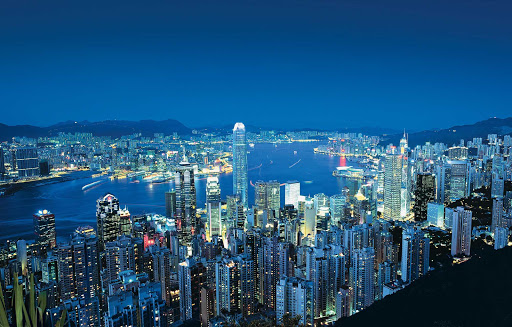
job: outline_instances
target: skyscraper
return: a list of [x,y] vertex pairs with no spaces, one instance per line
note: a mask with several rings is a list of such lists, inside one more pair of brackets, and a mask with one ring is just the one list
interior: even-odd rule
[[402,176],[402,155],[390,154],[385,157],[384,166],[385,171],[384,174],[384,219],[391,220],[397,220],[401,218],[401,204],[402,200],[401,196]]
[[436,193],[435,190],[435,177],[431,174],[421,173],[417,175],[415,196],[414,213],[414,217],[415,221],[423,221],[427,220],[427,211],[428,203],[434,201]]
[[97,200],[97,209],[96,213],[97,219],[97,231],[99,247],[100,252],[104,249],[106,243],[109,242],[115,241],[120,234],[121,236],[120,221],[120,214],[119,201],[113,194],[108,194]]
[[193,168],[186,158],[184,159],[177,168],[175,177],[176,199],[176,216],[178,227],[181,230],[183,243],[188,244],[191,240],[192,236],[195,232],[197,226],[196,207],[196,193]]
[[352,308],[356,311],[360,311],[371,305],[374,301],[375,283],[374,265],[375,257],[375,253],[373,248],[367,247],[369,248],[357,249],[351,252],[351,263],[349,285],[352,290],[353,298],[352,297],[353,304]]
[[206,189],[206,201],[207,203],[220,202],[221,198],[221,190],[219,182],[219,178],[216,176],[208,176],[207,180]]
[[276,290],[276,317],[278,322],[282,319],[285,314],[288,313],[293,317],[300,316],[301,318],[300,323],[305,326],[314,326],[314,286],[313,282],[301,278],[293,277],[284,277],[279,280]]
[[472,212],[469,210],[465,210],[464,207],[458,207],[454,210],[453,215],[452,240],[451,245],[451,252],[452,256],[458,255],[462,254],[468,256],[470,255],[471,238],[472,226]]
[[243,123],[239,122],[235,124],[233,131],[233,144],[232,148],[233,154],[233,194],[238,195],[245,209],[248,208],[248,177],[247,154],[247,146],[245,128]]
[[35,240],[43,250],[50,250],[56,246],[56,239],[55,218],[54,214],[53,214],[47,210],[41,210],[33,215],[34,226],[34,230],[36,238]]
[[25,147],[27,148],[20,148],[16,149],[16,165],[18,173],[18,176],[20,179],[36,177],[40,175],[39,166],[39,162],[37,148]]
[[298,209],[298,201],[300,194],[300,182],[296,181],[287,181],[285,185],[285,205],[292,205],[296,208]]
[[166,216],[172,218],[176,213],[176,192],[173,190],[165,193]]
[[424,233],[414,228],[407,228],[403,230],[402,237],[402,244],[401,277],[403,282],[411,282],[426,274],[429,269],[429,261],[430,239],[424,236]]
[[427,220],[429,224],[435,226],[440,227],[444,227],[444,204],[440,203],[431,202],[427,204]]
[[272,218],[278,217],[279,213],[280,205],[280,186],[279,182],[275,181],[264,182],[262,181],[257,181],[255,185],[255,205],[261,210],[267,210],[268,213],[273,213]]
[[504,224],[503,213],[503,199],[501,198],[493,198],[492,201],[492,212],[491,233],[495,233],[496,228],[503,227],[507,227],[505,223]]

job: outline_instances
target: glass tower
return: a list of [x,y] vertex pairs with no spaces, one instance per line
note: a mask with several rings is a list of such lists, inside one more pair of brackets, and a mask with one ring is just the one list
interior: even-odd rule
[[248,178],[247,155],[247,146],[245,128],[244,123],[236,123],[233,130],[233,193],[239,196],[244,208],[248,208]]

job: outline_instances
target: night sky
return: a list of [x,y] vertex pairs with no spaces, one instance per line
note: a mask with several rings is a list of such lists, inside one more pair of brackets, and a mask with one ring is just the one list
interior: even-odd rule
[[88,1],[41,1],[1,0],[0,8],[0,122],[8,124],[33,124],[43,126],[66,120],[145,119],[177,119],[191,127],[227,125],[237,121],[268,127],[280,126],[328,128],[358,126],[386,126],[398,129],[405,127],[417,130],[473,122],[495,116],[512,117],[512,1],[409,0],[405,1],[323,0],[268,1],[224,0]]

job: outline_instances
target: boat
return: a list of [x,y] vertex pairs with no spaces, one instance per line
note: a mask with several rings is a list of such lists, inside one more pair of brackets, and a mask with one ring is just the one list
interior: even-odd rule
[[96,181],[92,183],[86,185],[82,187],[82,190],[85,190],[95,186],[99,184],[104,182],[104,180],[98,180],[100,181]]

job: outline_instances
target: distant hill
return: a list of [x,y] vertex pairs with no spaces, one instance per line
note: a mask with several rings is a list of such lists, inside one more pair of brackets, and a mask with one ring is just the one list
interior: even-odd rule
[[147,120],[135,121],[111,120],[96,122],[81,121],[81,122],[68,121],[59,123],[48,127],[39,127],[27,125],[8,126],[0,123],[0,141],[8,140],[15,136],[24,136],[34,138],[48,136],[54,136],[61,132],[70,133],[91,133],[96,136],[110,136],[116,138],[125,135],[129,135],[135,133],[140,133],[145,136],[153,136],[154,133],[162,133],[169,135],[175,132],[184,135],[191,133],[191,129],[187,127],[177,120],[169,119],[161,121]]
[[489,249],[465,263],[435,271],[420,279],[404,289],[381,300],[376,302],[368,308],[350,317],[339,319],[334,326],[347,327],[376,326],[405,327],[415,326],[422,327],[457,327],[480,326],[512,326],[512,308],[509,303],[512,291],[512,246],[496,251]]
[[[459,144],[461,139],[470,140],[474,137],[479,137],[486,139],[488,134],[508,135],[512,134],[512,117],[503,119],[497,118],[492,118],[469,125],[454,126],[446,129],[433,130],[429,130],[408,134],[409,146],[423,145],[427,142],[435,143],[440,142],[450,145],[455,144]],[[392,143],[398,146],[400,138],[404,135],[400,133],[384,136],[384,144]]]

